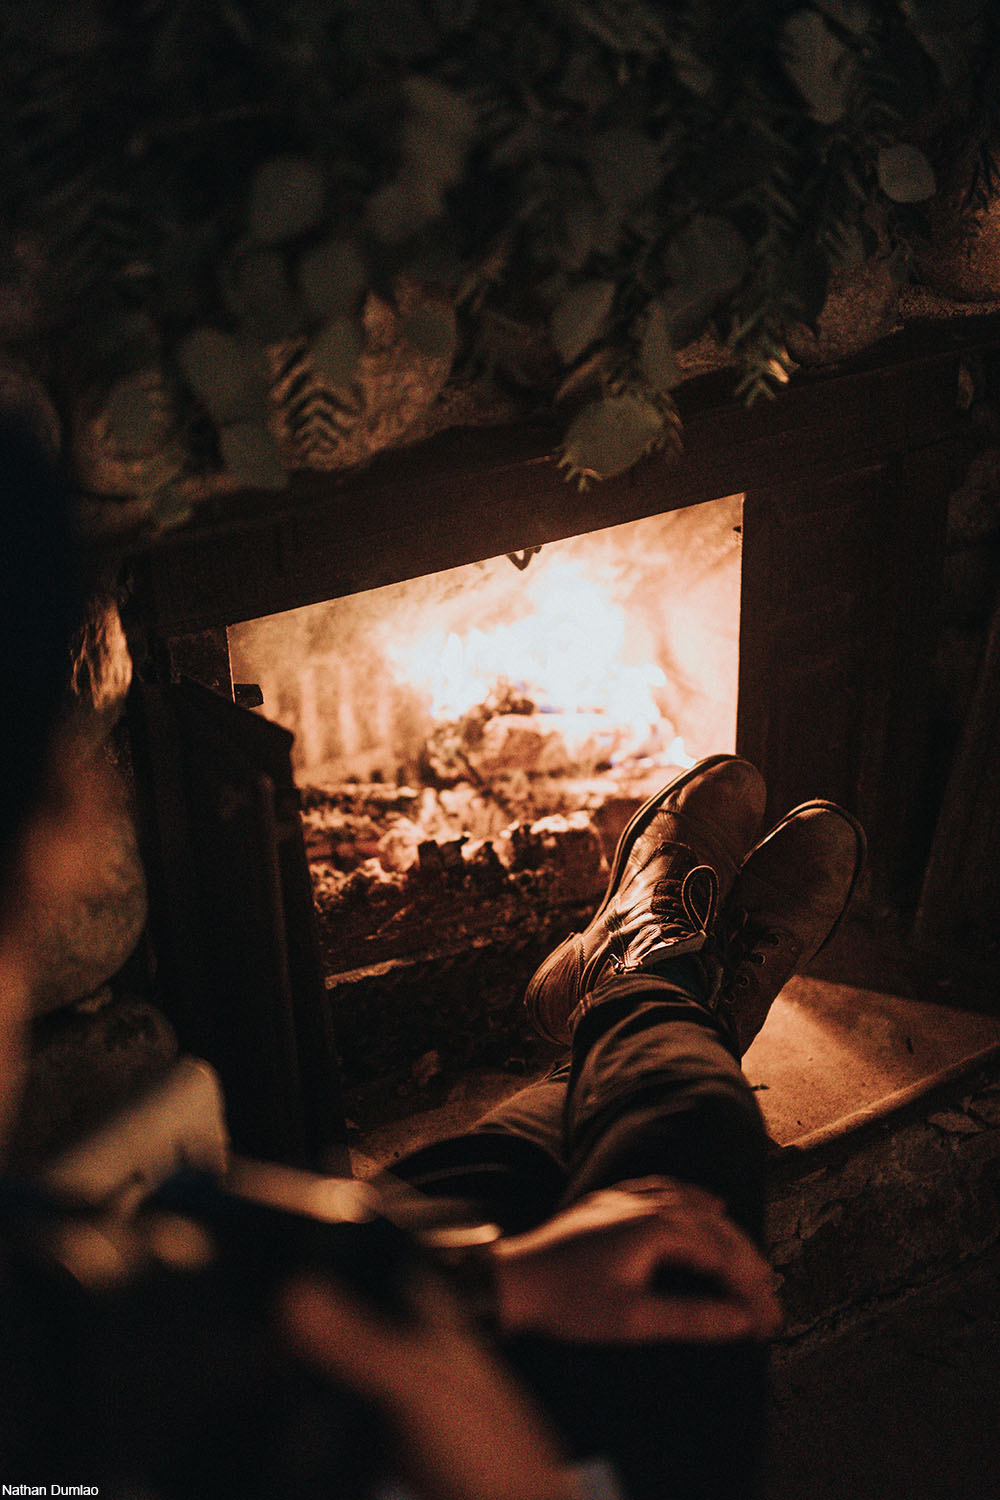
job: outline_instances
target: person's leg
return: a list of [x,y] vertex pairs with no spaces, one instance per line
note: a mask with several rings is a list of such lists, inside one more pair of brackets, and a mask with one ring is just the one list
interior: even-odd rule
[[756,1101],[723,1030],[693,982],[688,993],[680,992],[663,973],[607,980],[592,996],[574,1031],[571,1070],[567,1088],[564,1139],[567,1179],[564,1201],[571,1202],[596,1189],[648,1175],[664,1175],[700,1185],[722,1198],[732,1219],[760,1242],[766,1136]]
[[[723,1199],[732,1218],[759,1242],[761,1234],[766,1137],[754,1096],[709,1006],[694,994],[696,976],[682,958],[679,966],[688,994],[665,972],[607,979],[584,1003],[574,1026],[564,1122],[567,1171],[564,1206],[593,1191],[653,1174],[703,1185]],[[520,1342],[512,1352],[516,1363],[576,1452],[609,1455],[632,1500],[746,1500],[756,1492],[766,1390],[766,1353],[761,1347],[745,1343],[713,1346],[579,1347],[537,1338]],[[600,1288],[581,1288],[581,1296],[600,1296]]]
[[758,1238],[764,1142],[757,1105],[737,1064],[707,1013],[654,975],[609,982],[605,1004],[593,1009],[576,1030],[572,1058],[540,1081],[516,1093],[460,1135],[444,1138],[408,1155],[393,1167],[393,1173],[428,1196],[464,1200],[472,1211],[494,1220],[507,1232],[518,1232],[542,1221],[560,1206],[596,1189],[655,1172],[700,1184],[721,1196],[735,1220]]
[[[864,837],[854,818],[829,804],[812,802],[790,814],[745,858],[722,922],[712,929],[717,910],[699,905],[691,845],[719,871],[722,861],[698,837],[704,820],[736,827],[723,782],[736,768],[717,762],[680,786],[681,797],[663,795],[616,865],[609,896],[586,933],[557,949],[534,980],[536,1009],[551,1035],[564,1026],[572,1038],[572,1069],[568,1084],[564,1147],[568,1174],[565,1201],[648,1174],[684,1179],[715,1191],[733,1219],[760,1242],[767,1140],[755,1100],[737,1063],[786,978],[820,947],[846,908],[864,855]],[[766,1352],[755,1345],[574,1348],[536,1339],[518,1350],[520,1368],[579,1451],[604,1451],[613,1457],[634,1500],[747,1500],[757,1494],[766,1392]],[[580,979],[590,971],[597,981],[585,989]],[[581,1295],[599,1295],[599,1288],[581,1288]]]
[[470,1218],[482,1218],[498,1224],[505,1233],[519,1233],[540,1223],[555,1211],[565,1191],[567,1179],[563,1145],[566,1087],[571,1065],[568,1059],[545,1077],[519,1091],[481,1118],[469,1131],[434,1142],[396,1162],[391,1172],[428,1197],[462,1203]]
[[[685,1179],[718,1193],[741,1223],[760,1233],[764,1139],[760,1116],[713,1008],[722,978],[717,933],[718,914],[759,831],[766,796],[759,772],[734,756],[716,756],[683,774],[640,808],[619,841],[604,899],[586,930],[567,939],[541,965],[527,988],[528,1011],[543,1034],[571,1042],[572,1060],[564,1119],[565,1205],[596,1189],[651,1175]],[[747,1500],[754,1492],[755,1456],[762,1424],[764,1358],[758,1347],[667,1345],[576,1346],[539,1338],[520,1341],[511,1354],[576,1453],[610,1456],[631,1500]],[[601,1297],[600,1286],[580,1287],[580,1297]]]

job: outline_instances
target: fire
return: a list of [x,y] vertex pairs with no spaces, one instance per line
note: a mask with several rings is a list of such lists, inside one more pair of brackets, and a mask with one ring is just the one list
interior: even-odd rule
[[600,731],[599,720],[629,733],[629,749],[634,753],[655,739],[658,749],[670,724],[657,700],[656,690],[667,688],[667,677],[659,664],[628,661],[630,644],[625,609],[607,598],[601,587],[577,562],[556,558],[536,563],[531,577],[523,579],[518,618],[485,630],[474,624],[463,631],[433,628],[406,642],[387,635],[382,647],[401,678],[428,693],[434,719],[457,719],[485,700],[499,682],[506,682],[532,702],[537,712],[562,716],[560,727],[571,751]]
[[695,759],[734,744],[738,671],[741,497],[735,496],[548,544],[520,570],[502,555],[234,627],[229,638],[235,677],[261,684],[265,712],[294,733],[293,764],[302,792],[306,847],[332,962],[342,971],[421,951],[437,940],[446,891],[463,932],[492,934],[530,899],[532,918],[598,899],[619,835],[635,808]]
[[229,631],[234,676],[261,684],[265,713],[295,733],[294,766],[304,783],[418,783],[429,756],[443,781],[459,769],[438,764],[448,745],[482,732],[469,742],[482,786],[495,775],[592,776],[609,768],[643,776],[734,745],[739,627],[741,496],[731,497],[548,544],[520,571],[504,555],[234,627]]

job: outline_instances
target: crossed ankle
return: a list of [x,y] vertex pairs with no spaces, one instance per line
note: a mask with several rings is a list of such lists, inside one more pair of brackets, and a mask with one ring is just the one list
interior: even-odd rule
[[575,1039],[582,1023],[586,1020],[588,1027],[603,1030],[622,1016],[637,1010],[643,1001],[662,1002],[676,1009],[677,1015],[717,1029],[714,1007],[703,991],[693,985],[685,985],[664,974],[650,971],[634,971],[627,974],[606,977],[595,988],[584,995],[569,1020],[570,1034]]

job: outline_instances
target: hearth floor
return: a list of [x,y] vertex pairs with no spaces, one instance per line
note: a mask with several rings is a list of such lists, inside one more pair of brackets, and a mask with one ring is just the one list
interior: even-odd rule
[[[773,1006],[766,1026],[745,1057],[744,1071],[757,1093],[768,1132],[777,1147],[810,1148],[849,1131],[869,1120],[887,1116],[943,1082],[1000,1055],[1000,1018],[800,975],[789,982]],[[357,1176],[367,1177],[425,1143],[464,1130],[489,1109],[533,1079],[480,1068],[462,1075],[452,1086],[445,1102],[426,1109],[417,1106],[404,1118],[371,1127],[352,1141],[352,1165]]]

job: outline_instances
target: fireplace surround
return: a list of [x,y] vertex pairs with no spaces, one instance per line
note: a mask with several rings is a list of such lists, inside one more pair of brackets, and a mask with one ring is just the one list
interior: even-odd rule
[[[808,796],[831,797],[861,816],[873,851],[861,902],[867,911],[909,912],[918,895],[943,788],[933,742],[930,670],[948,498],[972,449],[960,374],[967,353],[1000,343],[994,319],[968,319],[958,324],[912,326],[853,363],[799,375],[779,401],[746,410],[732,402],[725,372],[690,381],[678,392],[688,447],[677,465],[650,457],[626,475],[581,492],[565,485],[551,458],[555,430],[542,421],[507,429],[455,431],[408,450],[384,454],[360,475],[300,477],[287,501],[246,496],[216,508],[133,563],[129,629],[147,700],[138,734],[140,778],[161,783],[171,771],[153,746],[164,734],[152,721],[164,712],[176,728],[176,711],[158,698],[186,677],[231,699],[234,694],[226,630],[237,623],[507,554],[523,557],[556,541],[737,494],[743,495],[735,749],[760,767],[768,783],[772,819]],[[273,1123],[288,1113],[287,1095],[321,1092],[335,1053],[328,1008],[338,995],[314,968],[291,981],[293,1022],[281,1047],[275,1047],[273,1014],[255,1042],[241,1034],[242,1065],[227,1067],[225,1026],[200,1048],[221,1068],[229,1095],[259,1090],[262,1075],[273,1079]],[[247,1143],[266,1154],[317,1154],[338,1137],[334,1115],[297,1103],[297,1125],[267,1124]],[[294,786],[276,738],[261,755],[278,793],[277,825],[294,825]],[[162,935],[171,927],[171,875],[150,882]],[[153,823],[168,817],[161,787],[149,800]],[[160,981],[184,988],[166,956]],[[169,840],[161,837],[153,858],[170,866]],[[160,938],[164,955],[184,945],[177,934]],[[428,972],[417,964],[406,982],[425,984]],[[192,718],[216,713],[204,698]],[[455,983],[475,982],[475,972],[461,970]],[[302,865],[293,882],[302,895]]]

